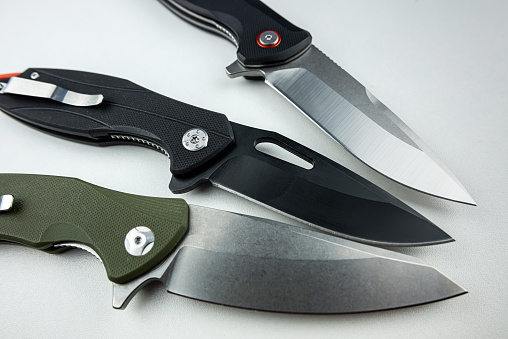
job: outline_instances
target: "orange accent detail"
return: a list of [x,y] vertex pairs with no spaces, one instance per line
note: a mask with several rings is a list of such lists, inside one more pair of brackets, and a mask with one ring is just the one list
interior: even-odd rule
[[263,48],[273,48],[279,45],[281,41],[281,38],[278,32],[271,30],[269,31],[272,31],[277,34],[278,40],[278,42],[274,45],[266,46],[268,45],[263,45],[260,40],[260,36],[264,33],[268,31],[269,30],[264,30],[266,31],[262,31],[258,36],[257,39],[256,39],[259,46]]
[[12,73],[8,74],[4,74],[0,75],[0,80],[1,80],[9,78],[18,76],[23,73]]

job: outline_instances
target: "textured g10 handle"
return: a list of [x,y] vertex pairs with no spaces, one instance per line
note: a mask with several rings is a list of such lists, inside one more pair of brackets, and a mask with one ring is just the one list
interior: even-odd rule
[[[169,5],[174,2],[188,10],[201,16],[214,21],[223,26],[234,35],[238,45],[237,57],[240,62],[247,66],[261,66],[280,63],[297,55],[308,47],[311,43],[311,34],[295,26],[260,1],[254,0],[161,0]],[[267,30],[278,32],[281,41],[275,48],[264,48],[258,45],[257,39],[259,34]]]
[[[139,276],[155,266],[167,256],[184,235],[188,227],[188,206],[184,200],[180,199],[157,198],[133,195],[102,188],[77,179],[63,177],[21,174],[0,174],[0,195],[10,194],[15,197],[12,209],[0,213],[0,240],[17,243],[51,252],[69,248],[53,246],[60,243],[75,242],[91,247],[99,256],[103,262],[109,279],[116,283],[124,283]],[[153,232],[154,240],[152,249],[144,255],[134,256],[128,253],[124,244],[127,233],[132,229],[139,226],[146,226]]]
[[[184,174],[197,168],[210,160],[234,143],[234,137],[229,121],[225,115],[192,106],[155,93],[124,79],[97,74],[77,71],[50,69],[28,69],[19,76],[28,80],[35,71],[38,75],[34,81],[47,82],[75,92],[86,94],[102,94],[104,98],[103,102],[97,106],[79,107],[68,105],[48,99],[10,94],[0,95],[0,109],[12,116],[54,134],[79,141],[101,145],[125,143],[136,139],[112,139],[112,134],[138,138],[159,146],[167,152],[171,158],[170,171],[175,174]],[[209,138],[207,147],[195,152],[186,149],[182,143],[182,138],[187,131],[196,127],[207,132]]]

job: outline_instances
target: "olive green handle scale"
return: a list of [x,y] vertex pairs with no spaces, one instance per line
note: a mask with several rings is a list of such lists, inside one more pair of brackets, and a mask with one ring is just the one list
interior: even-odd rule
[[[141,276],[162,261],[176,246],[188,229],[188,204],[182,199],[154,198],[123,193],[96,186],[75,178],[39,175],[19,174],[0,174],[0,195],[13,195],[13,206],[0,213],[0,241],[17,243],[52,253],[60,252],[70,247],[60,247],[59,244],[78,243],[92,249],[102,260],[109,279],[115,283],[121,284]],[[142,255],[133,255],[128,252],[125,243],[127,234],[133,229],[140,226],[148,227],[153,234],[153,247]]]

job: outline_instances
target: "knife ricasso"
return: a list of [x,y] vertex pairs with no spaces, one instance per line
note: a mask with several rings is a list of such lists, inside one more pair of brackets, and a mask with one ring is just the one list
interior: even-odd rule
[[[278,64],[293,58],[310,46],[312,39],[310,33],[294,25],[260,1],[256,0],[163,0],[170,6],[175,3],[200,17],[213,21],[216,25],[218,30],[226,32],[231,40],[235,41],[238,48],[237,55],[238,59],[243,65],[252,67]],[[264,47],[258,43],[258,38],[261,33],[268,30],[277,32],[281,41],[274,47]]]
[[[15,197],[12,209],[0,215],[0,240],[13,242],[52,253],[57,253],[68,248],[57,247],[63,243],[76,243],[92,249],[103,262],[109,280],[116,283],[124,283],[140,276],[161,262],[174,248],[188,229],[188,207],[185,201],[181,199],[153,198],[128,194],[107,189],[87,183],[78,179],[51,176],[20,174],[0,174],[0,187]],[[149,228],[153,235],[153,247],[143,255],[131,255],[125,245],[127,235],[131,230],[140,226]]]

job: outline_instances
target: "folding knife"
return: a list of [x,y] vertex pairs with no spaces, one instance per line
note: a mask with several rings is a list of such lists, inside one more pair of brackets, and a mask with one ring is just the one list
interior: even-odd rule
[[337,141],[360,160],[375,170],[397,182],[419,191],[438,197],[474,205],[474,201],[459,181],[437,158],[416,134],[389,109],[377,99],[358,82],[311,43],[311,34],[295,26],[258,0],[159,0],[177,15],[191,23],[225,37],[237,47],[237,60],[225,69],[229,77],[264,78],[265,82],[288,100],[320,127],[324,132]]
[[[8,114],[48,133],[78,141],[102,146],[123,143],[137,144],[155,148],[170,157],[170,170],[173,174],[169,187],[173,193],[183,193],[207,182],[307,223],[312,226],[339,236],[371,244],[405,246],[429,245],[453,241],[451,237],[431,222],[397,199],[356,174],[313,151],[276,133],[256,129],[228,121],[225,115],[192,106],[155,93],[126,80],[103,75],[69,70],[29,69],[22,74],[0,82],[0,109]],[[269,142],[281,146],[313,165],[311,169],[305,169],[257,150],[255,145],[262,142]]]
[[109,279],[113,282],[113,307],[122,309],[142,286],[151,281],[158,280],[165,284],[169,292],[209,302],[258,310],[299,313],[347,313],[380,310],[421,304],[446,299],[466,293],[462,288],[433,268],[412,257],[269,220],[186,204],[183,199],[156,198],[126,194],[90,184],[74,178],[23,174],[0,174],[0,241],[22,244],[51,253],[56,253],[74,247],[85,249],[98,257],[104,265]]

